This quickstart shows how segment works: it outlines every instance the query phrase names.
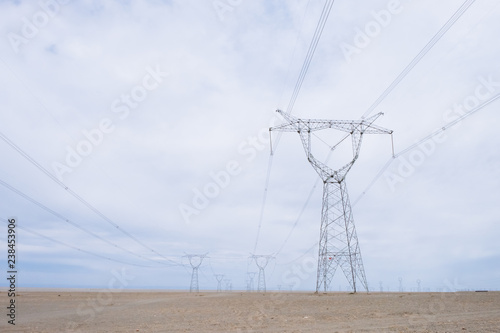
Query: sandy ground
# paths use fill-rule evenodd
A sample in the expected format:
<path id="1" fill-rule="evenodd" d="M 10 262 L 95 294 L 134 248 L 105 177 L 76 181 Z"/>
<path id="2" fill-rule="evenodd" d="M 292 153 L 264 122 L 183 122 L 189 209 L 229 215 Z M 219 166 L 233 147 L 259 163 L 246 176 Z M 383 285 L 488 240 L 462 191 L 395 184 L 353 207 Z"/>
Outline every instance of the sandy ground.
<path id="1" fill-rule="evenodd" d="M 86 292 L 53 292 L 24 291 L 16 297 L 16 326 L 9 325 L 5 314 L 1 315 L 0 332 L 221 332 L 423 332 L 500 332 L 500 292 L 436 293 L 361 293 L 357 294 L 337 293 L 318 295 L 307 293 L 254 293 L 238 292 L 224 293 L 206 292 L 195 294 L 179 292 L 111 292 L 105 290 Z M 3 291 L 1 301 L 3 310 L 6 314 L 7 295 Z"/>

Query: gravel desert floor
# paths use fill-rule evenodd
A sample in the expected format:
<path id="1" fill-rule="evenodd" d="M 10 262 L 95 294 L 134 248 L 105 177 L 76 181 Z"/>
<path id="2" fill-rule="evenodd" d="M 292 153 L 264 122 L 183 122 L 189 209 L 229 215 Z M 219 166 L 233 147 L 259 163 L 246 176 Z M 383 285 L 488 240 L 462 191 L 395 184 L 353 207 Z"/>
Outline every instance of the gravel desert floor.
<path id="1" fill-rule="evenodd" d="M 311 293 L 258 293 L 236 292 L 224 293 L 206 292 L 194 293 L 155 291 L 94 291 L 24 291 L 16 296 L 16 309 L 15 326 L 8 323 L 8 316 L 3 315 L 0 324 L 0 332 L 222 332 L 397 332 L 500 332 L 500 292 L 414 293 L 336 293 L 315 295 Z M 2 304 L 7 304 L 6 293 L 2 293 Z M 3 306 L 4 312 L 9 311 Z"/>

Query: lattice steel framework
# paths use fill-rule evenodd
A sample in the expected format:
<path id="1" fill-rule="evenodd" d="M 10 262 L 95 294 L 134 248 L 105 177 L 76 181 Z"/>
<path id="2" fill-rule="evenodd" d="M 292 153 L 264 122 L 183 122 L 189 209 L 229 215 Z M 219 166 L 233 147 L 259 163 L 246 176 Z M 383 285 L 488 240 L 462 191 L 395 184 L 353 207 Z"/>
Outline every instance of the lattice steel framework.
<path id="1" fill-rule="evenodd" d="M 248 280 L 247 291 L 250 292 L 254 290 L 254 278 L 256 274 L 256 272 L 248 272 Z"/>
<path id="2" fill-rule="evenodd" d="M 258 278 L 258 284 L 257 291 L 261 291 L 265 292 L 266 291 L 265 270 L 265 269 L 268 264 L 270 260 L 274 258 L 272 255 L 252 255 L 250 258 L 254 259 L 256 264 L 259 269 Z"/>
<path id="3" fill-rule="evenodd" d="M 202 255 L 189 254 L 184 257 L 187 257 L 189 261 L 192 268 L 192 273 L 190 287 L 190 292 L 199 292 L 198 275 L 198 270 L 204 258 L 208 257 L 207 256 L 206 254 Z"/>
<path id="4" fill-rule="evenodd" d="M 230 279 L 224 279 L 225 285 L 225 290 L 229 292 L 232 291 L 232 284 Z"/>
<path id="5" fill-rule="evenodd" d="M 382 115 L 381 113 L 366 119 L 357 121 L 343 120 L 299 119 L 281 111 L 277 110 L 286 121 L 286 123 L 270 129 L 270 131 L 295 132 L 299 134 L 309 162 L 321 178 L 323 182 L 323 196 L 321 220 L 318 261 L 316 292 L 329 290 L 331 282 L 338 267 L 342 270 L 354 292 L 358 290 L 356 281 L 360 281 L 364 288 L 368 291 L 368 286 L 366 278 L 349 198 L 345 182 L 345 177 L 359 156 L 360 148 L 364 134 L 392 134 L 392 131 L 372 124 L 376 119 Z M 349 135 L 352 141 L 353 159 L 336 171 L 314 157 L 311 151 L 311 136 L 313 132 L 327 129 L 332 129 L 347 132 L 346 139 Z M 338 146 L 339 142 L 331 148 L 333 149 Z"/>
<path id="6" fill-rule="evenodd" d="M 215 277 L 218 283 L 217 286 L 217 292 L 222 292 L 222 281 L 224 277 L 224 275 L 220 274 L 215 274 Z"/>

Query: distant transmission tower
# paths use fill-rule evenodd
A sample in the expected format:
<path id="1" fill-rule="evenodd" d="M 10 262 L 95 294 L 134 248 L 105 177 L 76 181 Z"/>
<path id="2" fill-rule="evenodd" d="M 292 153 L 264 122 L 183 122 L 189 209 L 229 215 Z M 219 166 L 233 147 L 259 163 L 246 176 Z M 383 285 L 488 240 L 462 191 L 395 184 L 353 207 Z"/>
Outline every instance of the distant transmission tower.
<path id="1" fill-rule="evenodd" d="M 403 292 L 404 290 L 403 285 L 402 281 L 403 283 L 403 278 L 401 277 L 398 278 L 399 282 L 399 292 Z"/>
<path id="2" fill-rule="evenodd" d="M 232 284 L 230 279 L 224 279 L 225 285 L 225 290 L 229 292 L 232 290 Z"/>
<path id="3" fill-rule="evenodd" d="M 417 292 L 421 292 L 421 280 L 419 279 L 417 279 Z"/>
<path id="4" fill-rule="evenodd" d="M 217 286 L 217 292 L 221 292 L 222 290 L 222 280 L 224 276 L 225 275 L 219 274 L 215 274 L 215 277 L 218 283 Z"/>
<path id="5" fill-rule="evenodd" d="M 364 134 L 392 134 L 392 131 L 372 124 L 381 115 L 381 113 L 366 119 L 357 121 L 335 120 L 301 119 L 296 118 L 280 110 L 276 110 L 287 120 L 285 124 L 270 129 L 270 131 L 295 132 L 299 134 L 309 162 L 323 181 L 323 197 L 319 247 L 316 293 L 322 288 L 326 293 L 329 288 L 337 267 L 341 268 L 353 291 L 357 291 L 357 281 L 358 279 L 368 292 L 368 285 L 365 274 L 356 232 L 350 203 L 345 182 L 345 177 L 359 156 L 362 139 Z M 351 136 L 353 152 L 352 160 L 339 169 L 335 171 L 314 157 L 311 151 L 311 136 L 313 132 L 326 129 L 333 129 L 348 133 L 345 138 Z M 334 146 L 332 150 L 340 144 L 343 140 Z"/>
<path id="6" fill-rule="evenodd" d="M 248 282 L 247 291 L 251 292 L 252 291 L 254 290 L 254 278 L 256 274 L 256 272 L 249 272 L 247 273 L 249 278 Z"/>
<path id="7" fill-rule="evenodd" d="M 198 275 L 198 270 L 204 258 L 208 257 L 207 256 L 206 254 L 202 255 L 199 255 L 189 254 L 185 256 L 189 259 L 190 264 L 192 268 L 192 273 L 190 287 L 190 292 L 199 292 Z"/>
<path id="8" fill-rule="evenodd" d="M 272 255 L 252 255 L 250 258 L 254 259 L 256 264 L 257 265 L 259 269 L 258 280 L 258 284 L 257 291 L 261 291 L 265 292 L 266 290 L 265 272 L 265 268 L 269 262 L 270 260 L 274 258 Z"/>

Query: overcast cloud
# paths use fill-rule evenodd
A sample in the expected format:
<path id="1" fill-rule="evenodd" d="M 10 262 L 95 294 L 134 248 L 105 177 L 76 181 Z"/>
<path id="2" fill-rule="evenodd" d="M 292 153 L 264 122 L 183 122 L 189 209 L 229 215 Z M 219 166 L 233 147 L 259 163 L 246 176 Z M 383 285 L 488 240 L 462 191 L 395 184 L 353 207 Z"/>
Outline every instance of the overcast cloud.
<path id="1" fill-rule="evenodd" d="M 212 274 L 224 274 L 236 289 L 246 289 L 247 272 L 258 271 L 248 258 L 256 245 L 256 254 L 276 254 L 266 269 L 268 290 L 281 285 L 300 290 L 314 290 L 321 207 L 321 183 L 316 187 L 302 215 L 297 219 L 318 177 L 306 160 L 298 135 L 285 132 L 274 156 L 263 219 L 258 231 L 269 156 L 268 128 L 281 123 L 274 110 L 287 106 L 325 1 L 266 1 L 262 0 L 220 1 L 66 1 L 34 1 L 0 1 L 0 132 L 68 187 L 110 219 L 118 228 L 92 211 L 6 143 L 0 140 L 1 180 L 60 215 L 56 216 L 0 185 L 0 218 L 18 218 L 19 286 L 40 287 L 106 287 L 112 275 L 125 269 L 130 279 L 128 288 L 189 288 L 191 270 L 185 254 L 208 254 L 200 269 L 200 289 L 214 289 L 218 285 Z M 405 290 L 415 289 L 420 278 L 422 289 L 500 289 L 500 209 L 499 100 L 394 160 L 378 180 L 366 189 L 391 156 L 391 136 L 365 135 L 359 159 L 347 178 L 367 279 L 372 289 L 398 290 L 401 276 Z M 302 118 L 359 119 L 462 4 L 463 0 L 430 1 L 384 0 L 351 2 L 338 0 L 334 5 L 292 114 Z M 374 111 L 385 113 L 376 124 L 393 130 L 396 154 L 500 93 L 499 45 L 498 40 L 500 7 L 497 0 L 477 0 L 422 60 Z M 347 282 L 339 270 L 332 289 L 345 289 Z M 6 225 L 1 224 L 0 251 L 6 251 Z M 93 236 L 69 224 L 65 219 L 93 232 Z"/>

